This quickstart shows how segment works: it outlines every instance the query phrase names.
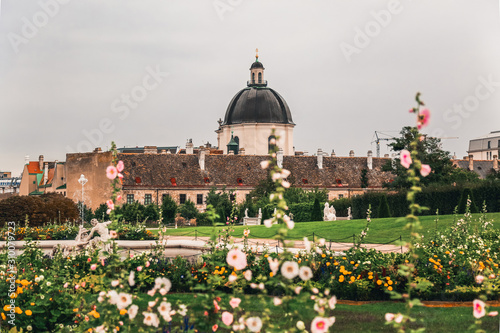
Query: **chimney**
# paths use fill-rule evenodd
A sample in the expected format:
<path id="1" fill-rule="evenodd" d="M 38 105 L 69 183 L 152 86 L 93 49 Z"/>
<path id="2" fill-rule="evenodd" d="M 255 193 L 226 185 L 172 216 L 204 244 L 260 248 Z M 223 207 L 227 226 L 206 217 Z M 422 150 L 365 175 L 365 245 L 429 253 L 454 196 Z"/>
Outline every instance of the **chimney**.
<path id="1" fill-rule="evenodd" d="M 495 155 L 493 157 L 493 168 L 496 172 L 497 171 L 499 170 L 498 163 L 498 157 L 499 156 Z"/>
<path id="2" fill-rule="evenodd" d="M 239 155 L 245 155 L 245 150 L 243 147 L 239 149 Z"/>
<path id="3" fill-rule="evenodd" d="M 39 170 L 41 171 L 44 167 L 44 157 L 45 156 L 41 155 L 39 157 Z"/>
<path id="4" fill-rule="evenodd" d="M 336 157 L 336 154 L 334 150 L 332 148 L 331 157 Z"/>
<path id="5" fill-rule="evenodd" d="M 161 154 L 167 154 L 166 150 L 164 149 L 162 149 L 161 152 Z"/>
<path id="6" fill-rule="evenodd" d="M 349 157 L 354 157 L 355 156 L 354 151 L 355 150 L 350 150 L 349 155 Z"/>
<path id="7" fill-rule="evenodd" d="M 472 171 L 474 170 L 473 155 L 469 155 L 469 170 Z"/>
<path id="8" fill-rule="evenodd" d="M 384 154 L 384 158 L 390 158 L 390 155 L 388 154 Z"/>
<path id="9" fill-rule="evenodd" d="M 279 168 L 282 168 L 283 166 L 283 149 L 281 148 L 280 147 L 277 153 L 277 164 Z"/>
<path id="10" fill-rule="evenodd" d="M 205 170 L 205 160 L 206 150 L 202 148 L 200 149 L 199 162 L 200 168 L 201 170 Z"/>
<path id="11" fill-rule="evenodd" d="M 144 154 L 157 154 L 157 147 L 155 146 L 144 146 Z"/>
<path id="12" fill-rule="evenodd" d="M 234 155 L 234 151 L 233 150 L 229 150 L 228 153 L 228 155 Z"/>
<path id="13" fill-rule="evenodd" d="M 370 149 L 367 154 L 367 166 L 369 170 L 372 170 L 373 168 L 373 153 Z"/>
<path id="14" fill-rule="evenodd" d="M 317 163 L 318 169 L 323 169 L 323 152 L 321 148 L 319 148 L 317 152 Z"/>
<path id="15" fill-rule="evenodd" d="M 48 181 L 48 164 L 46 161 L 44 164 L 44 177 L 43 184 L 46 185 Z"/>
<path id="16" fill-rule="evenodd" d="M 192 138 L 191 140 L 190 138 L 186 144 L 186 154 L 193 154 L 194 151 L 193 148 Z"/>
<path id="17" fill-rule="evenodd" d="M 25 163 L 26 165 L 29 164 L 29 155 L 25 155 Z"/>
<path id="18" fill-rule="evenodd" d="M 101 147 L 97 147 L 94 149 L 94 153 L 101 153 L 102 151 Z"/>

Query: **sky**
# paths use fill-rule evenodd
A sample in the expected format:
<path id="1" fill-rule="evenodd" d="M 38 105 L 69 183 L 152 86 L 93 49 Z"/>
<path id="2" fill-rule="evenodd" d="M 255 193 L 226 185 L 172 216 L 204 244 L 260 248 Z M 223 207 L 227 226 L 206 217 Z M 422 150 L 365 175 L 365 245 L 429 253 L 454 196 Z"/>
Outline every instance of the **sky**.
<path id="1" fill-rule="evenodd" d="M 49 161 L 65 161 L 65 153 L 90 151 L 97 147 L 108 150 L 112 140 L 119 146 L 184 146 L 190 138 L 196 147 L 208 142 L 217 146 L 217 119 L 223 118 L 231 98 L 245 86 L 257 47 L 269 86 L 281 94 L 288 103 L 295 123 L 294 140 L 295 149 L 313 154 L 320 148 L 330 154 L 333 149 L 338 156 L 348 156 L 350 149 L 358 156 L 366 156 L 368 149 L 375 153 L 374 132 L 382 132 L 381 137 L 397 136 L 402 127 L 415 124 L 415 117 L 407 111 L 415 106 L 414 95 L 419 91 L 431 114 L 430 125 L 422 130 L 431 136 L 444 138 L 441 147 L 460 158 L 467 154 L 469 140 L 500 129 L 500 17 L 498 0 L 359 0 L 355 1 L 341 0 L 206 0 L 202 1 L 162 0 L 44 0 L 34 1 L 0 0 L 0 115 L 3 119 L 0 134 L 0 169 L 20 176 L 27 154 L 32 161 L 42 154 Z M 381 154 L 388 153 L 387 141 L 381 141 Z"/>

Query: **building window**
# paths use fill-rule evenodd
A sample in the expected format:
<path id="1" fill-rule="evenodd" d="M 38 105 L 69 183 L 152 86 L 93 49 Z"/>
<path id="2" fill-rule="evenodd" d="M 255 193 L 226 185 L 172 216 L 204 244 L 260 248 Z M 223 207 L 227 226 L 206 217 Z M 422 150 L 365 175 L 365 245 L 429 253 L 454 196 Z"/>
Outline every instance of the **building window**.
<path id="1" fill-rule="evenodd" d="M 262 74 L 260 71 L 258 74 L 258 83 L 261 84 L 262 82 Z"/>
<path id="2" fill-rule="evenodd" d="M 230 199 L 231 201 L 235 201 L 236 199 L 236 195 L 233 193 L 230 194 Z"/>
<path id="3" fill-rule="evenodd" d="M 255 83 L 255 73 L 252 73 L 252 84 Z"/>
<path id="4" fill-rule="evenodd" d="M 186 201 L 186 194 L 180 194 L 179 199 L 180 204 L 184 204 Z"/>
<path id="5" fill-rule="evenodd" d="M 203 203 L 203 194 L 197 194 L 197 205 L 202 205 Z"/>
<path id="6" fill-rule="evenodd" d="M 145 194 L 144 200 L 144 204 L 147 205 L 151 204 L 152 202 L 152 195 L 150 194 Z"/>
<path id="7" fill-rule="evenodd" d="M 127 194 L 127 204 L 133 204 L 134 202 L 134 194 Z"/>
<path id="8" fill-rule="evenodd" d="M 490 149 L 491 147 L 491 141 L 488 141 L 488 147 L 486 148 Z"/>
<path id="9" fill-rule="evenodd" d="M 343 194 L 339 194 L 338 198 L 341 199 L 345 196 Z"/>

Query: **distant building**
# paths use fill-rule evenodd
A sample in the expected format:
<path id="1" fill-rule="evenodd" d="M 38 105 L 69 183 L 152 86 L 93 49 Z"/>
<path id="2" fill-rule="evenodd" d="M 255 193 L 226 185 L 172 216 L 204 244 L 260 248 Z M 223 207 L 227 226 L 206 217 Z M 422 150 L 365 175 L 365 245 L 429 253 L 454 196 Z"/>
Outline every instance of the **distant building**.
<path id="1" fill-rule="evenodd" d="M 9 178 L 11 178 L 11 172 L 5 171 L 0 171 L 0 179 Z"/>
<path id="2" fill-rule="evenodd" d="M 489 134 L 482 137 L 476 139 L 470 140 L 468 154 L 475 160 L 493 160 L 495 156 L 500 157 L 500 131 L 494 131 Z"/>
<path id="3" fill-rule="evenodd" d="M 27 161 L 24 167 L 21 179 L 19 194 L 22 195 L 40 195 L 46 193 L 56 192 L 66 196 L 66 176 L 65 163 L 57 161 L 51 162 L 44 161 L 44 156 L 40 155 L 38 161 Z"/>
<path id="4" fill-rule="evenodd" d="M 1 177 L 0 178 L 0 194 L 19 194 L 20 182 L 21 184 L 21 178 L 17 177 L 10 177 L 11 173 L 9 172 L 2 172 L 3 176 Z M 10 175 L 8 177 L 4 176 L 6 175 Z"/>

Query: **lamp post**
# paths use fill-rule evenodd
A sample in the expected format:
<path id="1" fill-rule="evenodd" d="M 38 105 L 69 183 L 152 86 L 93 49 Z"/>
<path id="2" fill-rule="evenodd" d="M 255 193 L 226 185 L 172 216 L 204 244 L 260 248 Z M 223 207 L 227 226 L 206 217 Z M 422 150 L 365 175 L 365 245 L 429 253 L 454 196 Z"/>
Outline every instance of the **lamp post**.
<path id="1" fill-rule="evenodd" d="M 88 181 L 82 173 L 80 177 L 78 180 L 78 181 L 82 186 L 82 193 L 81 208 L 82 224 L 83 226 L 84 220 L 84 187 L 85 185 Z"/>

